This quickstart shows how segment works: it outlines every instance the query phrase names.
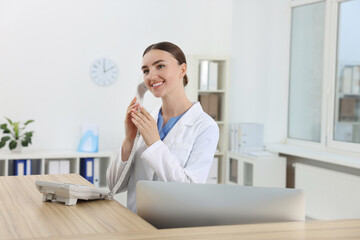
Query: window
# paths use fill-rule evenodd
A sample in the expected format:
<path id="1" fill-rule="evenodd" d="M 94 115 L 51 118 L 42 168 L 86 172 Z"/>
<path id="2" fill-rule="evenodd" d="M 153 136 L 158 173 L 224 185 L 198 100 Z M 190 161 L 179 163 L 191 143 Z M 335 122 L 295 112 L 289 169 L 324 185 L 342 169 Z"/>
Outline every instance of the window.
<path id="1" fill-rule="evenodd" d="M 292 4 L 291 39 L 288 116 L 288 141 L 321 147 L 334 148 L 356 152 L 360 152 L 360 33 L 359 29 L 360 17 L 360 0 L 317 0 L 299 1 L 293 0 Z"/>
<path id="2" fill-rule="evenodd" d="M 360 17 L 360 0 L 354 1 L 341 2 L 338 10 L 339 20 L 338 18 L 337 47 L 337 68 L 335 92 L 335 103 L 333 139 L 337 141 L 360 143 L 360 33 L 359 29 Z"/>
<path id="3" fill-rule="evenodd" d="M 322 80 L 323 58 L 324 31 L 325 21 L 325 2 L 316 3 L 292 8 L 291 50 L 290 69 L 289 100 L 288 131 L 288 138 L 319 142 L 321 138 L 322 96 Z"/>

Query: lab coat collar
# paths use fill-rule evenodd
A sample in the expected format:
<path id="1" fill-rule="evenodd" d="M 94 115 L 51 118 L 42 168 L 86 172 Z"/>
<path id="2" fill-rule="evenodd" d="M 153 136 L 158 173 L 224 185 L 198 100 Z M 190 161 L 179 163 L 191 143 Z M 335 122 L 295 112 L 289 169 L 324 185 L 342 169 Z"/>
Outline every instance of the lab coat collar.
<path id="1" fill-rule="evenodd" d="M 195 102 L 197 103 L 193 103 L 192 107 L 180 118 L 179 122 L 181 122 L 181 124 L 188 126 L 192 126 L 195 122 L 200 116 L 203 111 L 203 110 L 199 102 Z"/>
<path id="2" fill-rule="evenodd" d="M 199 102 L 195 102 L 197 103 L 193 103 L 193 104 L 189 110 L 183 115 L 175 125 L 180 124 L 187 126 L 192 126 L 195 122 L 200 116 L 203 111 L 203 110 Z M 158 116 L 159 110 L 160 112 L 161 105 L 160 105 L 153 110 L 151 114 L 155 121 L 157 122 Z"/>
<path id="3" fill-rule="evenodd" d="M 201 106 L 199 102 L 195 102 L 191 107 L 179 120 L 173 127 L 166 136 L 163 141 L 165 144 L 169 144 L 175 139 L 174 137 L 178 131 L 182 131 L 180 130 L 185 126 L 190 127 L 194 125 L 195 121 L 199 118 L 203 111 Z M 157 123 L 158 116 L 161 106 L 158 107 L 153 110 L 152 115 L 152 116 L 155 120 Z"/>

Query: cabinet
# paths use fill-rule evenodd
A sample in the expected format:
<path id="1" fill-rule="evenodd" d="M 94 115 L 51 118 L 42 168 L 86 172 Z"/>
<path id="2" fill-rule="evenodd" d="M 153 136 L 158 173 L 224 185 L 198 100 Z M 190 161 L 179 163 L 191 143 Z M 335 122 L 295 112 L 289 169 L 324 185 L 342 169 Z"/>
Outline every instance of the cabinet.
<path id="1" fill-rule="evenodd" d="M 189 82 L 185 89 L 188 97 L 193 102 L 200 101 L 204 110 L 207 111 L 204 107 L 206 104 L 201 102 L 205 99 L 210 99 L 209 105 L 212 107 L 217 104 L 216 110 L 217 108 L 214 118 L 218 125 L 220 133 L 218 147 L 215 156 L 218 160 L 218 183 L 225 183 L 225 155 L 228 148 L 228 115 L 229 83 L 229 58 L 222 56 L 200 56 L 190 55 L 185 57 L 187 57 L 187 61 Z M 211 90 L 201 88 L 201 65 L 203 61 L 207 61 L 213 63 L 217 66 L 216 77 L 217 81 L 216 88 L 212 88 Z M 217 102 L 210 102 L 215 100 Z"/>
<path id="2" fill-rule="evenodd" d="M 34 175 L 44 174 L 48 174 L 48 165 L 50 161 L 55 160 L 69 160 L 69 173 L 73 173 L 80 174 L 80 158 L 99 158 L 99 186 L 104 187 L 107 185 L 106 180 L 106 173 L 107 167 L 110 163 L 113 157 L 113 152 L 82 153 L 73 151 L 25 151 L 20 153 L 0 153 L 0 176 L 9 176 L 13 175 L 13 165 L 15 160 L 27 160 L 31 161 L 31 174 Z"/>
<path id="3" fill-rule="evenodd" d="M 226 184 L 237 184 L 247 186 L 277 187 L 286 187 L 286 158 L 278 156 L 270 157 L 255 157 L 243 154 L 236 154 L 231 152 L 227 152 L 226 159 Z"/>

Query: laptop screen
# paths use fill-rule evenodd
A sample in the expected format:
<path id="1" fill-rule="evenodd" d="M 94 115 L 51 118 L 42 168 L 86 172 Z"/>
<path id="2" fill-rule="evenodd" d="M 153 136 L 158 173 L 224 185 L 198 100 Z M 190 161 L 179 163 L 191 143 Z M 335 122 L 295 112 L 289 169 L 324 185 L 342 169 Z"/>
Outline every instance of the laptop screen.
<path id="1" fill-rule="evenodd" d="M 197 184 L 151 181 L 139 181 L 137 184 L 137 214 L 154 226 L 158 228 L 170 228 L 221 225 L 260 223 L 272 222 L 301 221 L 305 221 L 305 198 L 303 190 L 280 188 L 258 187 L 250 187 L 234 185 L 206 184 Z"/>

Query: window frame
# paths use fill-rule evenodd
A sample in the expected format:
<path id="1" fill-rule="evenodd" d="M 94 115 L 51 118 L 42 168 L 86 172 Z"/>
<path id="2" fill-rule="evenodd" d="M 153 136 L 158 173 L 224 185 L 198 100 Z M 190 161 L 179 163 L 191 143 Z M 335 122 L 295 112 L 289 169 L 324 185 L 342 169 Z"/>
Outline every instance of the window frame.
<path id="1" fill-rule="evenodd" d="M 338 141 L 334 139 L 334 125 L 336 88 L 337 62 L 337 57 L 338 35 L 338 31 L 339 23 L 338 25 L 339 15 L 339 7 L 342 2 L 352 1 L 350 0 L 332 0 L 328 2 L 330 2 L 331 6 L 330 10 L 332 15 L 331 16 L 331 34 L 329 37 L 330 46 L 328 59 L 329 63 L 329 68 L 327 69 L 329 73 L 329 90 L 330 92 L 329 97 L 330 99 L 327 119 L 329 122 L 329 127 L 327 133 L 328 136 L 327 141 L 327 146 L 332 149 L 350 151 L 357 153 L 360 153 L 360 144 L 348 142 Z"/>
<path id="2" fill-rule="evenodd" d="M 289 144 L 303 146 L 323 150 L 348 151 L 355 153 L 360 153 L 360 144 L 338 141 L 334 140 L 334 133 L 333 135 L 334 125 L 336 82 L 337 54 L 338 24 L 338 17 L 339 6 L 341 2 L 352 1 L 350 0 L 291 0 L 290 7 L 290 25 L 289 23 L 290 31 L 290 46 L 292 41 L 291 37 L 292 17 L 293 8 L 306 5 L 322 2 L 325 2 L 325 19 L 323 61 L 322 96 L 322 102 L 321 106 L 322 110 L 321 123 L 321 133 L 320 142 L 315 142 L 289 138 L 288 134 L 289 122 L 290 76 L 290 69 L 291 49 L 289 49 L 288 79 L 287 84 L 287 120 L 285 144 Z"/>

